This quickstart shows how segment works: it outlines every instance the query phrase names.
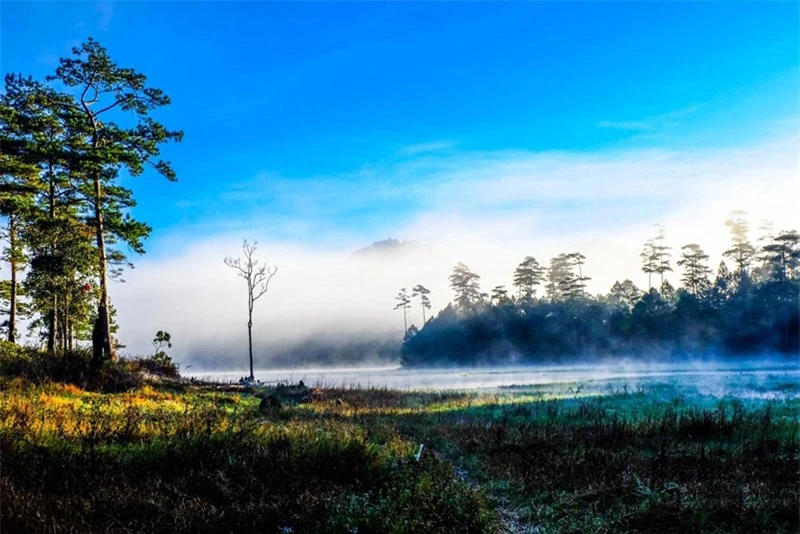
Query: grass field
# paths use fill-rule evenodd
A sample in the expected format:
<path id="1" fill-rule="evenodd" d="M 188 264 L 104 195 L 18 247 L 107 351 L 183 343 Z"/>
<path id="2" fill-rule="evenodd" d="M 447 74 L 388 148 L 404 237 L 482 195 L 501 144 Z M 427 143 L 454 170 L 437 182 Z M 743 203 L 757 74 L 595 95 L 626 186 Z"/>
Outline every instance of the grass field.
<path id="1" fill-rule="evenodd" d="M 237 389 L 169 382 L 149 383 L 118 394 L 86 391 L 74 385 L 48 382 L 37 384 L 20 378 L 4 380 L 0 400 L 0 442 L 2 463 L 0 526 L 3 532 L 703 532 L 797 532 L 800 495 L 800 399 L 779 392 L 795 385 L 776 382 L 771 400 L 686 395 L 680 385 L 666 384 L 596 391 L 578 384 L 500 389 L 489 392 L 402 392 L 383 389 Z"/>

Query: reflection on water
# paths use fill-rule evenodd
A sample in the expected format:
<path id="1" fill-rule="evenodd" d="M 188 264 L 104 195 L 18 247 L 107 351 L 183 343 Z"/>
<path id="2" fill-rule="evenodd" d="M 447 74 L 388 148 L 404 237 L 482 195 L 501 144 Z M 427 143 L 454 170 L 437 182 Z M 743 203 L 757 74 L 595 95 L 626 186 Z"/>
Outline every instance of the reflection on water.
<path id="1" fill-rule="evenodd" d="M 404 369 L 399 367 L 343 368 L 281 370 L 260 370 L 255 373 L 256 379 L 267 384 L 304 382 L 308 385 L 336 387 L 383 387 L 395 389 L 462 389 L 466 390 L 554 384 L 571 385 L 580 383 L 582 388 L 594 390 L 633 390 L 665 383 L 703 394 L 763 398 L 800 396 L 800 363 L 788 361 L 721 361 L 712 363 L 643 364 L 639 363 L 598 365 L 594 364 L 526 367 L 435 369 Z M 230 372 L 185 373 L 198 379 L 221 382 L 235 382 L 246 373 L 234 371 Z"/>

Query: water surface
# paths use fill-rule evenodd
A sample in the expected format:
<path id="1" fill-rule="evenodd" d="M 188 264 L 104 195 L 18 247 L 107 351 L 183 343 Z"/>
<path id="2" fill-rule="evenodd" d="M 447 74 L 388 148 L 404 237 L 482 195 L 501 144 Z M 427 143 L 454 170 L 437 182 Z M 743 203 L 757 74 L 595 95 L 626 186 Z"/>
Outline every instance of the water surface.
<path id="1" fill-rule="evenodd" d="M 783 398 L 800 396 L 800 362 L 786 360 L 756 361 L 689 362 L 644 364 L 638 362 L 630 363 L 531 366 L 491 368 L 460 368 L 406 369 L 398 367 L 328 368 L 279 370 L 259 370 L 255 372 L 256 379 L 266 384 L 295 383 L 302 380 L 306 385 L 355 388 L 360 387 L 376 387 L 396 389 L 470 390 L 506 388 L 516 386 L 562 385 L 566 389 L 613 391 L 650 388 L 663 384 L 684 388 L 688 391 L 716 396 L 727 395 L 757 398 Z M 184 373 L 199 379 L 221 382 L 237 382 L 245 373 L 241 371 Z"/>

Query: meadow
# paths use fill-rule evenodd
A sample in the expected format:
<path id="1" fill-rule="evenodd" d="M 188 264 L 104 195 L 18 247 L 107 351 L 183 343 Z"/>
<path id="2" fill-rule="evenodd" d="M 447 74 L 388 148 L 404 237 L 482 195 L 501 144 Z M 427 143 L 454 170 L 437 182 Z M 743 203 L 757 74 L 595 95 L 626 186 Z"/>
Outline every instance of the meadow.
<path id="1" fill-rule="evenodd" d="M 676 383 L 609 384 L 597 389 L 581 383 L 498 388 L 485 391 L 401 391 L 382 388 L 324 388 L 299 386 L 239 387 L 142 377 L 105 388 L 90 380 L 57 381 L 35 376 L 11 376 L 6 365 L 0 393 L 0 451 L 3 457 L 0 484 L 0 528 L 5 532 L 517 532 L 798 532 L 800 408 L 796 381 L 777 379 L 759 386 L 768 394 L 748 399 L 696 394 Z"/>

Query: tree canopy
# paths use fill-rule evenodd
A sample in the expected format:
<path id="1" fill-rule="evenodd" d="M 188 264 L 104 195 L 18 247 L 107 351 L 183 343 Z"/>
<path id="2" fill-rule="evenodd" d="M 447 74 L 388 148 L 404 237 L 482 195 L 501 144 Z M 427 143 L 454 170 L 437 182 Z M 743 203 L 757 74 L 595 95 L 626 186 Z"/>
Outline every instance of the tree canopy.
<path id="1" fill-rule="evenodd" d="M 722 260 L 713 279 L 708 256 L 696 242 L 682 246 L 679 261 L 681 286 L 675 288 L 665 276 L 658 287 L 642 291 L 630 280 L 616 281 L 606 295 L 590 296 L 585 290 L 585 257 L 579 252 L 561 253 L 550 259 L 546 274 L 546 294 L 537 298 L 533 290 L 545 272 L 530 255 L 512 273 L 517 293 L 511 296 L 504 286 L 495 286 L 489 296 L 481 294 L 478 283 L 481 277 L 462 264 L 456 265 L 450 278 L 455 294 L 454 301 L 412 335 L 406 335 L 402 355 L 405 365 L 462 364 L 499 364 L 617 356 L 649 358 L 728 354 L 781 353 L 796 354 L 800 341 L 800 235 L 792 229 L 770 234 L 752 254 L 742 253 L 747 225 L 741 212 L 734 212 L 725 225 L 737 225 L 731 236 L 732 245 L 723 256 L 733 263 L 733 270 Z M 659 227 L 657 237 L 647 241 L 643 255 L 645 273 L 663 275 L 671 270 L 664 229 Z"/>
<path id="2" fill-rule="evenodd" d="M 171 102 L 161 90 L 148 85 L 145 75 L 131 68 L 116 65 L 105 48 L 91 38 L 73 49 L 70 57 L 61 58 L 55 72 L 41 81 L 17 74 L 7 74 L 0 104 L 0 141 L 4 147 L 0 163 L 0 214 L 6 219 L 6 239 L 9 244 L 3 258 L 11 267 L 9 303 L 8 339 L 15 340 L 16 310 L 28 307 L 33 314 L 32 328 L 40 330 L 50 352 L 67 351 L 77 340 L 92 339 L 95 363 L 112 356 L 115 351 L 113 313 L 108 287 L 108 278 L 119 279 L 129 252 L 141 254 L 151 228 L 132 217 L 129 210 L 136 204 L 131 190 L 121 184 L 124 177 L 141 175 L 148 169 L 172 181 L 177 177 L 170 163 L 159 156 L 163 143 L 182 140 L 182 132 L 170 130 L 152 118 L 151 112 Z M 17 301 L 25 293 L 27 306 Z M 20 275 L 26 266 L 23 282 Z"/>

